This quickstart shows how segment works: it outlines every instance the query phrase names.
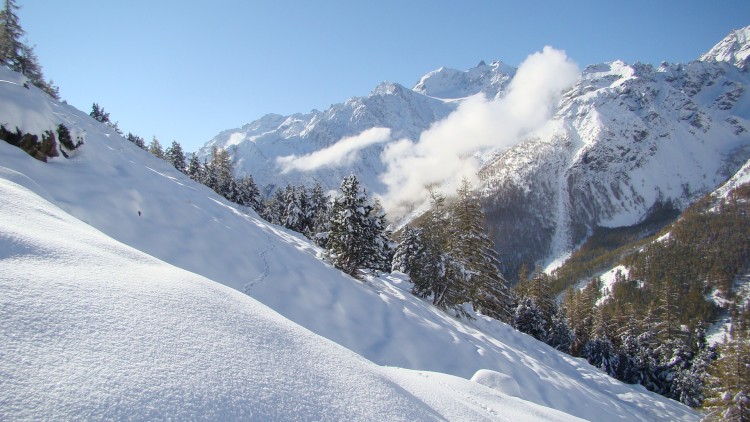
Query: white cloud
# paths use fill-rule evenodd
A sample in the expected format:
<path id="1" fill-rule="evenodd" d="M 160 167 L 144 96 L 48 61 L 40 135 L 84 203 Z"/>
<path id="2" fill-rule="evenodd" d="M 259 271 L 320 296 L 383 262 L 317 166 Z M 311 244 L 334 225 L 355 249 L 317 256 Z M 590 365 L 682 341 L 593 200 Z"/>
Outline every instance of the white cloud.
<path id="1" fill-rule="evenodd" d="M 387 128 L 371 128 L 355 136 L 344 138 L 327 148 L 302 156 L 291 155 L 277 158 L 277 162 L 282 168 L 282 173 L 287 173 L 293 171 L 312 171 L 322 167 L 336 167 L 351 164 L 357 157 L 357 153 L 362 149 L 373 144 L 385 142 L 391 139 L 391 130 Z"/>
<path id="2" fill-rule="evenodd" d="M 501 98 L 490 101 L 481 96 L 475 96 L 464 101 L 457 110 L 422 133 L 417 142 L 404 139 L 387 145 L 381 157 L 388 170 L 380 178 L 389 189 L 381 198 L 390 215 L 401 216 L 412 208 L 421 205 L 428 199 L 427 186 L 437 185 L 446 193 L 453 192 L 464 176 L 475 183 L 478 164 L 472 155 L 483 149 L 500 146 L 511 147 L 532 131 L 541 127 L 547 122 L 562 92 L 576 81 L 580 73 L 576 64 L 567 58 L 564 52 L 546 46 L 543 51 L 531 55 L 521 64 L 505 95 Z"/>

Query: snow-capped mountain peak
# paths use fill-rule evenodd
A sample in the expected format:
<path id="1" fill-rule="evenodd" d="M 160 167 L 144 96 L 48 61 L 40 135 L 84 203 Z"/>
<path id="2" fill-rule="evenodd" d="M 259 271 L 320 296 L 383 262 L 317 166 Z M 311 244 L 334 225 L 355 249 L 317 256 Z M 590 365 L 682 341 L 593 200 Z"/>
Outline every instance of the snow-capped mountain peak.
<path id="1" fill-rule="evenodd" d="M 750 26 L 748 26 L 738 30 L 734 30 L 706 53 L 700 57 L 700 61 L 721 61 L 729 63 L 739 68 L 747 70 L 750 66 L 750 60 L 747 59 L 750 57 Z"/>
<path id="2" fill-rule="evenodd" d="M 420 79 L 414 87 L 414 91 L 428 96 L 447 100 L 464 98 L 482 92 L 489 98 L 493 98 L 506 87 L 515 73 L 516 69 L 497 60 L 488 65 L 482 60 L 476 67 L 463 71 L 442 67 L 427 74 Z"/>

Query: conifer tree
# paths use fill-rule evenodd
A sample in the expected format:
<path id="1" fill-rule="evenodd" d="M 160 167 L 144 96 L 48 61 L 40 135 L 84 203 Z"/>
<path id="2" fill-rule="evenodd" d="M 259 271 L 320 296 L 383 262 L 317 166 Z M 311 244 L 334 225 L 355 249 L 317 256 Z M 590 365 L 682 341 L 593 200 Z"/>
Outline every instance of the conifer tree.
<path id="1" fill-rule="evenodd" d="M 468 289 L 466 299 L 471 302 L 476 310 L 486 315 L 510 323 L 512 314 L 511 307 L 512 302 L 510 288 L 498 269 L 500 265 L 495 251 L 494 244 L 485 231 L 485 216 L 478 199 L 472 192 L 471 184 L 465 178 L 457 192 L 457 202 L 453 208 L 453 223 L 450 231 L 451 241 L 449 251 L 467 275 Z"/>
<path id="2" fill-rule="evenodd" d="M 680 299 L 678 289 L 675 283 L 668 279 L 664 279 L 658 287 L 655 305 L 656 324 L 655 328 L 658 339 L 665 345 L 671 343 L 679 333 L 678 308 L 678 304 Z"/>
<path id="3" fill-rule="evenodd" d="M 23 43 L 21 40 L 25 33 L 20 24 L 17 12 L 19 8 L 15 0 L 5 0 L 3 9 L 0 13 L 0 63 L 7 66 L 16 71 L 20 71 L 19 61 L 23 51 Z"/>
<path id="4" fill-rule="evenodd" d="M 92 104 L 92 110 L 89 115 L 96 120 L 102 123 L 110 123 L 110 114 L 107 112 L 105 112 L 103 107 L 99 106 L 96 102 Z"/>
<path id="5" fill-rule="evenodd" d="M 193 180 L 203 184 L 204 181 L 204 174 L 203 167 L 200 162 L 196 153 L 191 153 L 189 158 L 187 172 L 188 176 Z"/>
<path id="6" fill-rule="evenodd" d="M 526 297 L 521 299 L 520 303 L 515 310 L 513 321 L 513 325 L 517 330 L 530 335 L 538 340 L 543 341 L 547 339 L 547 332 L 545 328 L 545 324 L 540 310 L 532 298 Z"/>
<path id="7" fill-rule="evenodd" d="M 327 234 L 330 228 L 328 223 L 330 219 L 330 207 L 329 205 L 330 199 L 325 193 L 321 184 L 317 182 L 312 189 L 309 196 L 309 217 L 310 224 L 305 234 L 308 238 L 313 240 L 320 246 L 325 248 L 327 243 Z"/>
<path id="8" fill-rule="evenodd" d="M 573 333 L 567 323 L 567 319 L 565 313 L 564 308 L 558 307 L 555 315 L 553 315 L 552 320 L 546 341 L 547 344 L 556 349 L 565 353 L 570 353 L 570 349 L 573 342 Z"/>
<path id="9" fill-rule="evenodd" d="M 234 169 L 228 153 L 226 150 L 213 146 L 210 159 L 204 166 L 205 176 L 205 184 L 220 195 L 233 202 L 236 200 L 238 190 L 236 180 L 234 176 Z"/>
<path id="10" fill-rule="evenodd" d="M 433 304 L 441 309 L 454 311 L 457 316 L 468 316 L 462 305 L 463 303 L 470 302 L 470 274 L 462 264 L 451 254 L 451 225 L 445 204 L 445 196 L 430 189 L 431 203 L 431 208 L 427 215 L 427 224 L 423 227 L 425 243 L 425 257 L 423 269 L 424 280 L 416 281 L 413 290 L 416 295 L 424 297 L 431 295 Z"/>
<path id="11" fill-rule="evenodd" d="M 695 331 L 692 355 L 689 365 L 678 371 L 672 383 L 672 397 L 689 406 L 696 408 L 702 406 L 705 397 L 706 383 L 708 376 L 708 368 L 711 364 L 718 356 L 714 346 L 708 345 L 704 329 L 698 326 Z"/>
<path id="12" fill-rule="evenodd" d="M 126 136 L 126 139 L 134 144 L 145 151 L 147 148 L 145 144 L 145 140 L 142 138 L 129 132 Z"/>
<path id="13" fill-rule="evenodd" d="M 263 207 L 263 218 L 270 223 L 275 224 L 282 225 L 282 217 L 286 209 L 286 206 L 284 202 L 284 192 L 280 189 L 276 189 L 272 197 L 266 201 Z"/>
<path id="14" fill-rule="evenodd" d="M 0 15 L 0 64 L 7 66 L 12 70 L 19 72 L 28 78 L 31 83 L 59 101 L 59 91 L 52 81 L 46 81 L 36 55 L 32 47 L 21 41 L 25 33 L 21 26 L 17 13 L 19 7 L 14 0 L 5 0 Z"/>
<path id="15" fill-rule="evenodd" d="M 608 323 L 609 316 L 605 312 L 605 307 L 600 305 L 595 308 L 591 334 L 582 352 L 582 356 L 588 360 L 590 364 L 599 368 L 611 376 L 616 376 L 620 365 L 619 360 L 619 356 L 612 341 L 613 334 Z"/>
<path id="16" fill-rule="evenodd" d="M 164 159 L 172 164 L 175 168 L 181 172 L 186 173 L 187 170 L 186 159 L 184 152 L 181 145 L 176 141 L 172 141 L 172 143 L 164 152 Z"/>
<path id="17" fill-rule="evenodd" d="M 287 185 L 284 192 L 283 201 L 285 205 L 284 211 L 282 217 L 282 225 L 291 230 L 302 233 L 305 227 L 306 218 L 304 210 L 303 202 L 307 202 L 303 198 L 306 194 L 303 187 L 300 191 L 300 189 L 291 185 Z"/>
<path id="18" fill-rule="evenodd" d="M 262 204 L 260 198 L 260 192 L 252 176 L 248 175 L 237 180 L 238 194 L 236 200 L 237 204 L 250 207 L 261 215 L 262 212 Z"/>
<path id="19" fill-rule="evenodd" d="M 341 193 L 334 201 L 331 218 L 331 228 L 328 239 L 331 259 L 335 267 L 352 276 L 357 276 L 359 269 L 364 268 L 367 261 L 368 246 L 367 244 L 368 218 L 372 208 L 367 202 L 366 196 L 361 189 L 356 176 L 350 175 L 343 180 L 340 187 Z"/>
<path id="20" fill-rule="evenodd" d="M 156 137 L 154 136 L 151 141 L 149 145 L 148 150 L 151 154 L 158 158 L 163 159 L 165 158 L 164 153 L 162 146 Z M 106 115 L 108 120 L 108 112 Z"/>
<path id="21" fill-rule="evenodd" d="M 418 228 L 413 228 L 407 225 L 402 230 L 398 239 L 398 244 L 395 249 L 391 268 L 393 272 L 397 271 L 409 275 L 413 281 L 416 275 L 420 273 L 422 265 L 421 260 L 424 256 L 424 252 L 425 246 L 422 237 L 422 231 Z"/>
<path id="22" fill-rule="evenodd" d="M 643 330 L 635 316 L 631 306 L 631 312 L 623 326 L 618 333 L 620 345 L 620 357 L 619 361 L 620 367 L 618 378 L 624 382 L 631 384 L 639 383 L 641 379 L 641 373 L 642 369 L 639 362 L 640 348 L 640 343 L 638 340 L 639 333 Z"/>
<path id="23" fill-rule="evenodd" d="M 548 275 L 540 271 L 538 271 L 529 279 L 523 284 L 519 283 L 518 288 L 522 295 L 531 298 L 534 302 L 539 311 L 545 326 L 545 329 L 548 330 L 552 323 L 552 318 L 556 312 L 557 306 L 553 295 L 551 289 Z"/>
<path id="24" fill-rule="evenodd" d="M 367 267 L 376 271 L 386 272 L 390 271 L 393 254 L 393 248 L 391 245 L 390 237 L 392 234 L 387 222 L 385 213 L 380 202 L 376 199 L 372 205 L 372 209 L 367 220 L 368 229 L 367 234 L 368 238 L 367 243 L 369 250 L 367 254 Z"/>
<path id="25" fill-rule="evenodd" d="M 750 342 L 747 330 L 733 327 L 729 338 L 724 341 L 719 350 L 719 357 L 709 366 L 709 388 L 705 403 L 705 407 L 708 413 L 708 420 L 735 421 L 750 421 Z"/>

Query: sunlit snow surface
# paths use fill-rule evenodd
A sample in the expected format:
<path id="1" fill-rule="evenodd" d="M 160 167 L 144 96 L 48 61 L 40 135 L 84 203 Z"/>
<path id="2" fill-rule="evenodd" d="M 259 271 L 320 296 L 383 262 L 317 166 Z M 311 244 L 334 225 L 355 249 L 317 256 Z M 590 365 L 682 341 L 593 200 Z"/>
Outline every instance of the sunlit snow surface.
<path id="1" fill-rule="evenodd" d="M 501 323 L 481 318 L 469 323 L 452 318 L 408 294 L 409 284 L 397 275 L 359 282 L 341 274 L 315 256 L 319 251 L 299 236 L 261 221 L 250 211 L 240 210 L 71 107 L 52 102 L 35 89 L 27 90 L 17 84 L 0 83 L 0 123 L 34 132 L 65 123 L 73 133 L 84 137 L 85 145 L 69 160 L 58 158 L 42 164 L 6 143 L 0 143 L 0 289 L 0 324 L 3 340 L 0 355 L 0 419 L 124 418 L 347 419 L 452 419 L 563 420 L 565 415 L 541 408 L 533 403 L 592 420 L 695 420 L 698 415 L 683 405 L 614 380 L 580 360 L 559 353 Z M 481 368 L 514 379 L 521 389 L 517 400 L 468 380 Z M 0 69 L 0 79 L 18 82 L 18 75 Z M 349 349 L 365 359 L 306 331 L 301 326 Z M 375 363 L 425 372 L 377 367 Z"/>

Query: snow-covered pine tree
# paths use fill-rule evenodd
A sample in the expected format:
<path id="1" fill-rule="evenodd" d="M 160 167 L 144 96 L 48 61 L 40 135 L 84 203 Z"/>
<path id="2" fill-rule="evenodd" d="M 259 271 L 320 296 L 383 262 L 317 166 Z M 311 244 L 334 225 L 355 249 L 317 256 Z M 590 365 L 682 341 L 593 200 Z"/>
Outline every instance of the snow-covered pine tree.
<path id="1" fill-rule="evenodd" d="M 475 309 L 483 314 L 505 322 L 510 322 L 512 318 L 511 306 L 512 302 L 511 292 L 507 282 L 499 271 L 499 262 L 495 251 L 494 244 L 485 231 L 485 217 L 478 198 L 473 194 L 471 184 L 465 178 L 457 191 L 457 202 L 452 208 L 453 217 L 450 231 L 449 252 L 467 275 L 468 289 L 466 300 L 471 302 Z"/>
<path id="2" fill-rule="evenodd" d="M 638 383 L 644 386 L 651 391 L 657 392 L 661 390 L 659 371 L 661 360 L 660 354 L 655 350 L 658 342 L 650 324 L 647 323 L 637 337 L 638 353 L 636 360 Z"/>
<path id="3" fill-rule="evenodd" d="M 598 298 L 599 292 L 600 280 L 594 279 L 582 290 L 578 290 L 572 287 L 567 290 L 562 306 L 565 308 L 565 313 L 568 319 L 568 324 L 573 332 L 573 343 L 571 346 L 571 354 L 577 357 L 581 356 L 583 348 L 589 340 L 593 325 L 593 311 L 595 302 Z"/>
<path id="4" fill-rule="evenodd" d="M 309 196 L 309 218 L 310 224 L 305 234 L 308 238 L 314 240 L 319 246 L 327 248 L 327 234 L 329 230 L 330 210 L 330 199 L 325 193 L 321 184 L 318 181 L 311 190 Z"/>
<path id="5" fill-rule="evenodd" d="M 413 272 L 414 274 L 421 272 L 421 258 L 424 254 L 425 245 L 422 239 L 422 231 L 418 228 L 413 228 L 407 225 L 401 231 L 398 238 L 398 243 L 395 249 L 390 271 L 396 272 L 397 271 L 411 276 Z"/>
<path id="6" fill-rule="evenodd" d="M 379 201 L 375 199 L 372 209 L 368 218 L 368 232 L 367 230 L 368 239 L 367 244 L 369 249 L 366 267 L 376 271 L 385 272 L 390 271 L 393 254 L 393 249 L 390 238 L 391 232 L 386 219 L 386 215 Z"/>
<path id="7" fill-rule="evenodd" d="M 191 153 L 188 162 L 187 175 L 193 180 L 199 183 L 204 183 L 204 169 L 200 162 L 196 153 Z"/>
<path id="8" fill-rule="evenodd" d="M 358 270 L 365 267 L 368 260 L 367 254 L 370 250 L 368 243 L 369 217 L 372 207 L 367 203 L 367 199 L 355 175 L 350 175 L 343 180 L 340 187 L 341 194 L 335 198 L 332 210 L 330 225 L 331 226 L 328 238 L 331 261 L 335 267 L 352 276 L 358 276 Z"/>
<path id="9" fill-rule="evenodd" d="M 306 220 L 306 216 L 303 208 L 302 199 L 306 194 L 303 186 L 301 189 L 291 185 L 287 185 L 284 191 L 283 200 L 285 207 L 281 219 L 283 226 L 291 230 L 301 233 L 303 232 Z"/>
<path id="10" fill-rule="evenodd" d="M 229 154 L 225 149 L 218 148 L 214 145 L 208 165 L 203 166 L 206 170 L 207 181 L 206 185 L 214 190 L 215 192 L 233 202 L 236 198 L 237 194 L 237 187 L 236 180 L 233 173 L 234 172 L 233 165 L 230 159 Z"/>
<path id="11" fill-rule="evenodd" d="M 549 331 L 547 336 L 546 343 L 556 349 L 565 353 L 570 353 L 570 349 L 573 341 L 573 333 L 567 323 L 567 319 L 565 313 L 564 308 L 558 307 L 556 312 L 553 316 Z"/>
<path id="12" fill-rule="evenodd" d="M 462 304 L 470 301 L 469 288 L 470 274 L 464 267 L 451 253 L 451 223 L 445 205 L 445 196 L 430 189 L 431 205 L 423 230 L 425 243 L 425 255 L 423 269 L 423 280 L 415 281 L 414 293 L 419 296 L 425 297 L 431 294 L 433 305 L 445 310 L 453 310 L 457 316 L 468 316 Z M 422 285 L 428 289 L 422 292 Z"/>
<path id="13" fill-rule="evenodd" d="M 550 277 L 545 273 L 541 271 L 537 271 L 528 282 L 528 286 L 526 294 L 530 297 L 533 298 L 539 310 L 548 330 L 552 323 L 552 318 L 556 312 L 557 306 L 550 284 Z"/>
<path id="14" fill-rule="evenodd" d="M 689 366 L 684 367 L 677 372 L 672 384 L 671 397 L 689 406 L 696 408 L 702 406 L 704 400 L 707 387 L 706 383 L 708 376 L 708 369 L 711 364 L 718 356 L 715 346 L 708 344 L 704 327 L 698 326 L 694 332 Z"/>
<path id="15" fill-rule="evenodd" d="M 286 209 L 286 206 L 284 202 L 284 192 L 280 189 L 276 189 L 270 199 L 266 200 L 263 206 L 263 218 L 267 221 L 274 224 L 282 225 L 282 217 Z"/>
<path id="16" fill-rule="evenodd" d="M 520 300 L 515 312 L 513 319 L 513 325 L 517 330 L 530 335 L 538 340 L 543 341 L 547 339 L 547 333 L 545 327 L 545 323 L 542 317 L 540 310 L 532 298 L 525 297 Z"/>
<path id="17" fill-rule="evenodd" d="M 237 180 L 237 184 L 238 194 L 236 198 L 236 203 L 240 205 L 250 207 L 261 215 L 262 209 L 262 203 L 260 199 L 260 193 L 252 175 L 247 175 Z"/>
<path id="18" fill-rule="evenodd" d="M 186 159 L 184 152 L 181 145 L 175 140 L 171 144 L 164 152 L 164 156 L 165 160 L 169 162 L 178 170 L 183 173 L 186 173 L 187 170 Z"/>
<path id="19" fill-rule="evenodd" d="M 619 379 L 627 383 L 632 384 L 639 383 L 641 370 L 639 366 L 638 358 L 640 353 L 640 344 L 638 340 L 639 333 L 642 332 L 642 328 L 636 317 L 631 304 L 628 317 L 618 333 L 620 346 L 620 362 Z"/>
<path id="20" fill-rule="evenodd" d="M 418 297 L 425 298 L 433 295 L 433 281 L 443 276 L 445 272 L 443 254 L 437 250 L 433 243 L 434 240 L 429 238 L 430 234 L 428 229 L 414 228 L 406 226 L 399 236 L 399 243 L 395 250 L 392 265 L 392 271 L 399 271 L 409 275 L 413 285 L 411 293 Z"/>

